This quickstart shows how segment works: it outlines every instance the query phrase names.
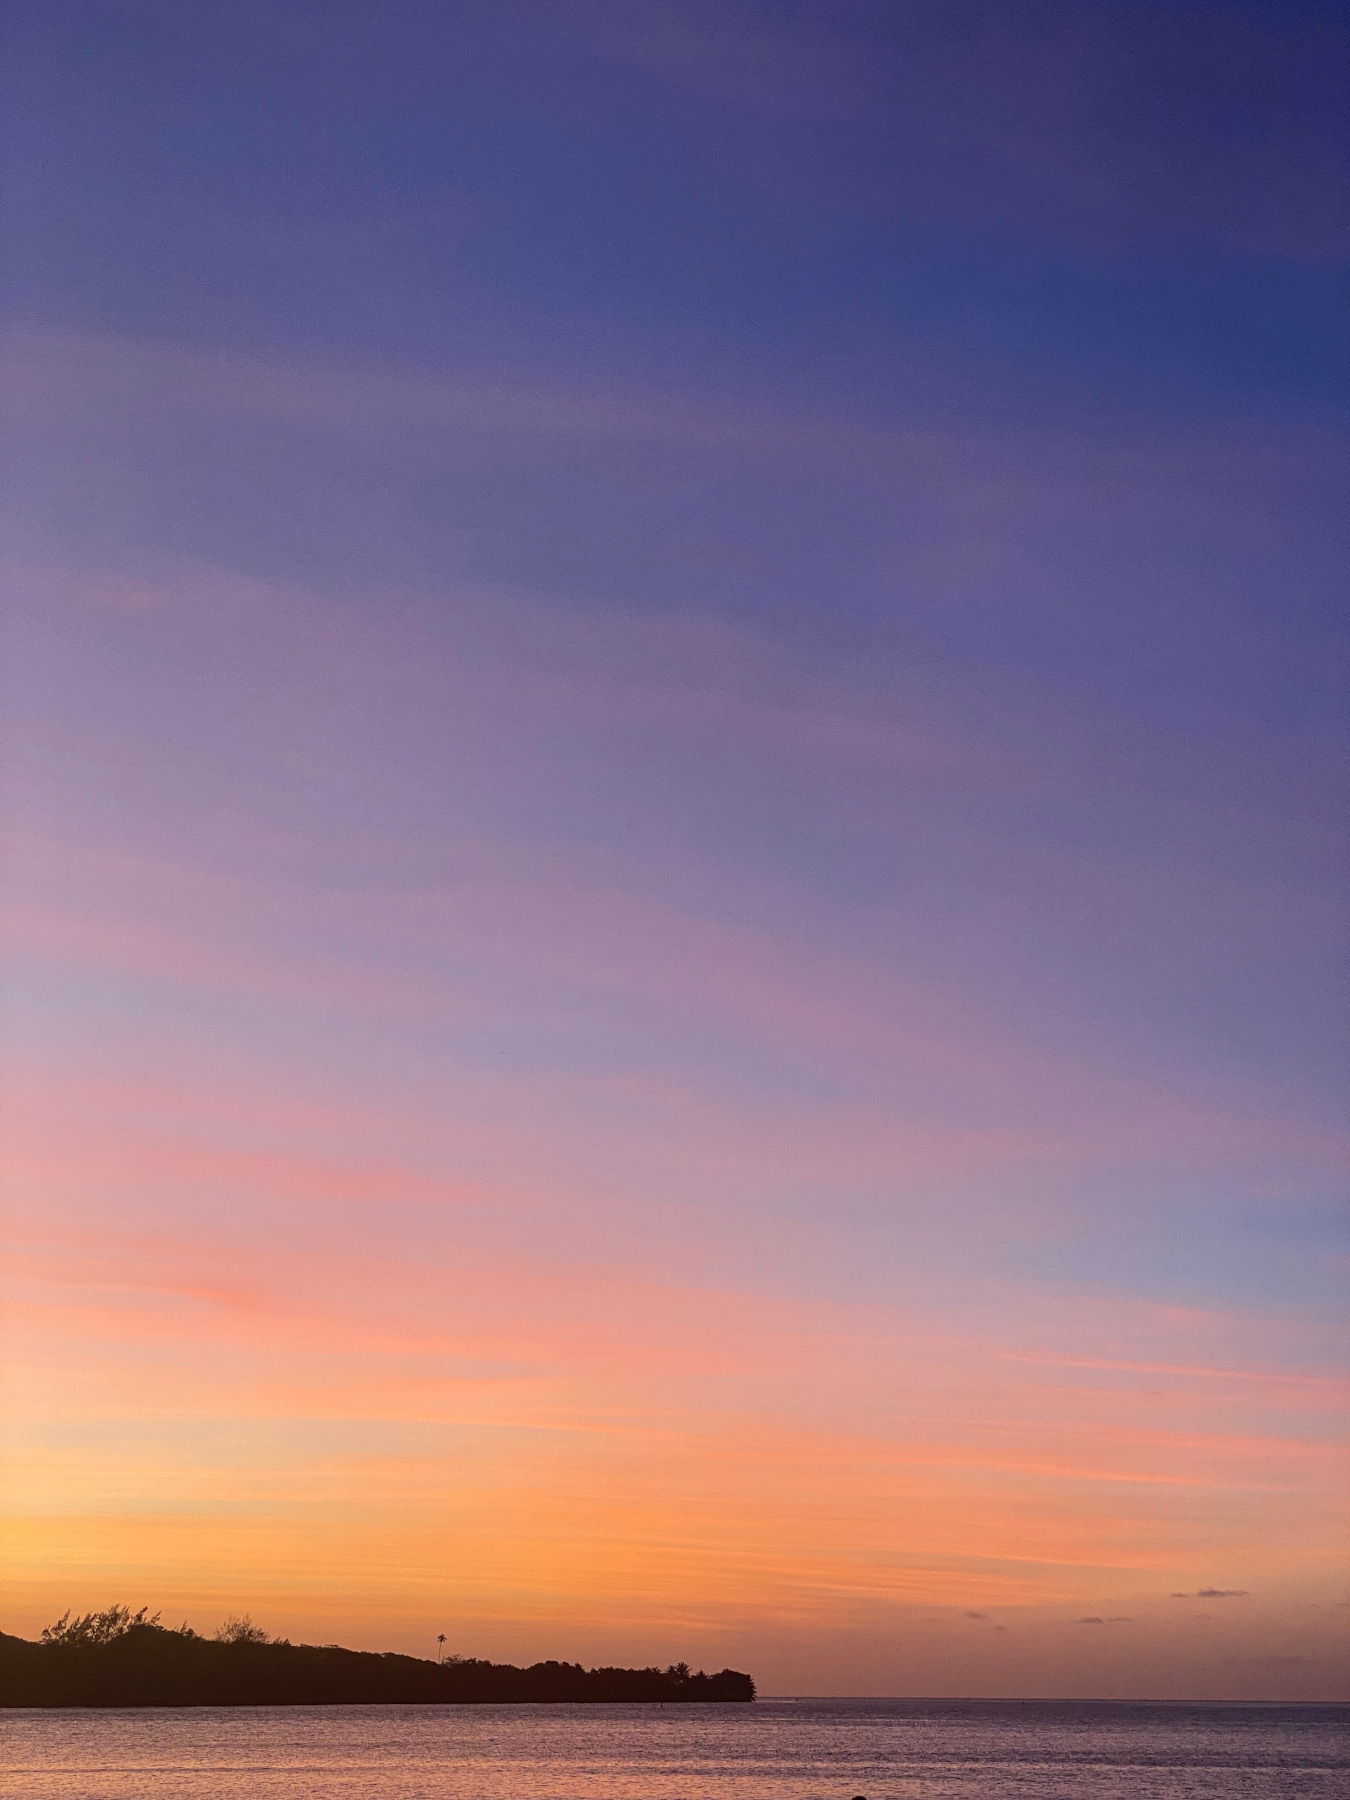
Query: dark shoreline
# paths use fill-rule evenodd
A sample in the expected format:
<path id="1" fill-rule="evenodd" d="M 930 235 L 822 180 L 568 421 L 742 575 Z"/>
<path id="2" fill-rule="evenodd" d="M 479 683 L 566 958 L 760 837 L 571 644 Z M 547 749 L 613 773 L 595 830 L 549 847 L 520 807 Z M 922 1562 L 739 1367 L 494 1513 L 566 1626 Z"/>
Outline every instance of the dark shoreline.
<path id="1" fill-rule="evenodd" d="M 391 1653 L 359 1652 L 335 1646 L 221 1642 L 140 1625 L 103 1644 L 48 1644 L 0 1634 L 0 1708 L 252 1707 L 404 1704 L 408 1705 L 751 1702 L 756 1688 L 750 1676 L 728 1669 L 712 1675 L 683 1670 L 599 1668 L 549 1661 L 522 1668 L 469 1658 L 442 1663 Z"/>

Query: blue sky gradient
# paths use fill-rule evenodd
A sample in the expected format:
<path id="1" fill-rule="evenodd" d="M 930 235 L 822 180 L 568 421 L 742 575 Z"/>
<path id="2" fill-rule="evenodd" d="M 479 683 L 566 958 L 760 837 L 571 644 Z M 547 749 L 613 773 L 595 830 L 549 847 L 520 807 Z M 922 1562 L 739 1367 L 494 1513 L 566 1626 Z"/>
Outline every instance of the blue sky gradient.
<path id="1" fill-rule="evenodd" d="M 87 1492 L 125 1497 L 96 1567 L 170 1609 L 234 1595 L 243 1576 L 225 1524 L 168 1574 L 107 1451 L 110 1418 L 165 1445 L 161 1503 L 203 1479 L 213 1434 L 231 1468 L 270 1468 L 278 1408 L 320 1459 L 342 1435 L 395 1485 L 369 1499 L 353 1569 L 412 1568 L 429 1552 L 398 1524 L 401 1431 L 445 1428 L 428 1369 L 529 1369 L 548 1357 L 597 1446 L 649 1410 L 707 1480 L 688 1542 L 648 1492 L 638 1451 L 596 1542 L 650 1542 L 683 1573 L 656 1599 L 598 1548 L 579 1602 L 528 1503 L 573 1467 L 429 1459 L 519 1527 L 506 1547 L 483 1522 L 480 1586 L 436 1592 L 502 1654 L 659 1655 L 673 1627 L 802 1691 L 914 1691 L 910 1636 L 973 1617 L 968 1559 L 1020 1511 L 991 1419 L 1069 1459 L 1025 1504 L 1036 1543 L 1130 1545 L 1130 1568 L 1006 1591 L 1033 1648 L 947 1647 L 921 1664 L 946 1691 L 1238 1693 L 1341 1691 L 1330 1627 L 1335 1444 L 1343 1440 L 1345 1083 L 1347 16 L 1332 5 L 126 5 L 17 0 L 3 25 L 3 335 L 9 861 L 4 1057 L 30 1125 L 11 1177 L 17 1256 L 36 1258 L 10 1430 L 34 1446 L 16 1619 L 109 1599 L 70 1592 L 80 1531 L 53 1500 L 73 1456 Z M 706 1449 L 729 1407 L 712 1357 L 677 1420 L 637 1389 L 645 1282 L 673 1282 L 729 1358 L 746 1435 L 862 1430 L 944 1391 L 989 1501 L 947 1571 L 892 1591 L 883 1475 L 856 1492 L 857 1568 L 825 1574 L 810 1477 L 789 1515 L 760 1512 L 755 1470 Z M 333 1436 L 344 1349 L 475 1270 L 501 1299 L 496 1326 L 403 1361 Z M 436 1622 L 357 1576 L 330 1605 L 263 1547 L 248 1566 L 280 1626 L 414 1645 Z M 1267 1608 L 1228 1658 L 1186 1647 L 1167 1594 L 1242 1587 Z M 1080 1434 L 1119 1431 L 1139 1510 L 1111 1520 L 1080 1495 Z M 266 1318 L 286 1397 L 261 1386 L 214 1267 Z M 1054 1621 L 1121 1608 L 1142 1623 L 1084 1666 Z M 95 1401 L 59 1319 L 73 1281 L 112 1386 Z M 723 1583 L 720 1547 L 761 1533 L 793 1575 Z M 614 1281 L 612 1360 L 591 1349 L 566 1295 Z M 963 1512 L 915 1475 L 905 1544 Z M 794 1388 L 781 1331 L 830 1340 Z M 145 1374 L 148 1343 L 188 1384 L 178 1412 Z M 1175 1426 L 1155 1426 L 1154 1364 L 1179 1385 Z M 310 1306 L 330 1373 L 292 1348 Z M 1022 1388 L 1051 1362 L 1092 1393 Z M 62 1450 L 36 1423 L 57 1392 Z M 1277 1396 L 1232 1407 L 1239 1378 Z M 365 1258 L 376 1302 L 344 1285 Z"/>

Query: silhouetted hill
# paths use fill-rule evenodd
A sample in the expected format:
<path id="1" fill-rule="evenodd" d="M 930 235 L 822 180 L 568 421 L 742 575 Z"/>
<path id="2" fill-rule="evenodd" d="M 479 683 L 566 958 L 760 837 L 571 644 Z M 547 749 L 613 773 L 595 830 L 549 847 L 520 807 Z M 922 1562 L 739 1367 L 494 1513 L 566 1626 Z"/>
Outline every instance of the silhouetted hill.
<path id="1" fill-rule="evenodd" d="M 550 1661 L 523 1668 L 467 1658 L 443 1664 L 392 1653 L 381 1654 L 286 1643 L 223 1642 L 147 1625 L 136 1625 L 104 1644 L 37 1643 L 0 1633 L 0 1705 L 9 1707 L 261 1706 L 393 1703 L 432 1704 L 582 1702 L 748 1702 L 755 1698 L 750 1676 L 727 1669 L 712 1676 L 675 1669 L 585 1669 L 580 1665 Z"/>

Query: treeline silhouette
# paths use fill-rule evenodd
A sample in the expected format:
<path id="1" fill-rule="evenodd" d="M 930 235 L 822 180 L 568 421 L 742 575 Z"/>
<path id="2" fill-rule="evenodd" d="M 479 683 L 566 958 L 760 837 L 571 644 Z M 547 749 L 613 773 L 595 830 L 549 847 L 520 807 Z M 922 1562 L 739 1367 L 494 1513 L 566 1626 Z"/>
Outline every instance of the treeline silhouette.
<path id="1" fill-rule="evenodd" d="M 166 1628 L 155 1614 L 118 1607 L 72 1619 L 68 1613 L 35 1642 L 0 1633 L 0 1705 L 7 1707 L 130 1707 L 400 1704 L 684 1702 L 749 1702 L 756 1696 L 751 1677 L 728 1669 L 712 1675 L 677 1664 L 664 1669 L 586 1668 L 552 1660 L 524 1668 L 461 1656 L 438 1662 L 389 1652 L 374 1653 L 272 1640 L 246 1617 L 230 1619 L 209 1639 L 186 1627 Z"/>

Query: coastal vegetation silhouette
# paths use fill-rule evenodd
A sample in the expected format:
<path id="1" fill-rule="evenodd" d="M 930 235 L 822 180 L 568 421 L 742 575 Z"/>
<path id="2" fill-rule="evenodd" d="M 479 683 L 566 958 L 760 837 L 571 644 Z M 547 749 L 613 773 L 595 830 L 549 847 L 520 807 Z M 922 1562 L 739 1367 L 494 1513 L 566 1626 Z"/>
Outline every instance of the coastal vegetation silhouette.
<path id="1" fill-rule="evenodd" d="M 173 1629 L 162 1624 L 158 1613 L 117 1606 L 73 1618 L 69 1611 L 32 1641 L 0 1633 L 0 1707 L 133 1707 L 379 1704 L 750 1702 L 756 1695 L 751 1676 L 727 1669 L 711 1675 L 678 1662 L 664 1669 L 586 1668 L 579 1664 L 546 1660 L 526 1668 L 463 1656 L 422 1659 L 391 1652 L 358 1652 L 336 1645 L 296 1645 L 270 1636 L 246 1615 L 230 1617 L 208 1638 L 184 1623 Z"/>

